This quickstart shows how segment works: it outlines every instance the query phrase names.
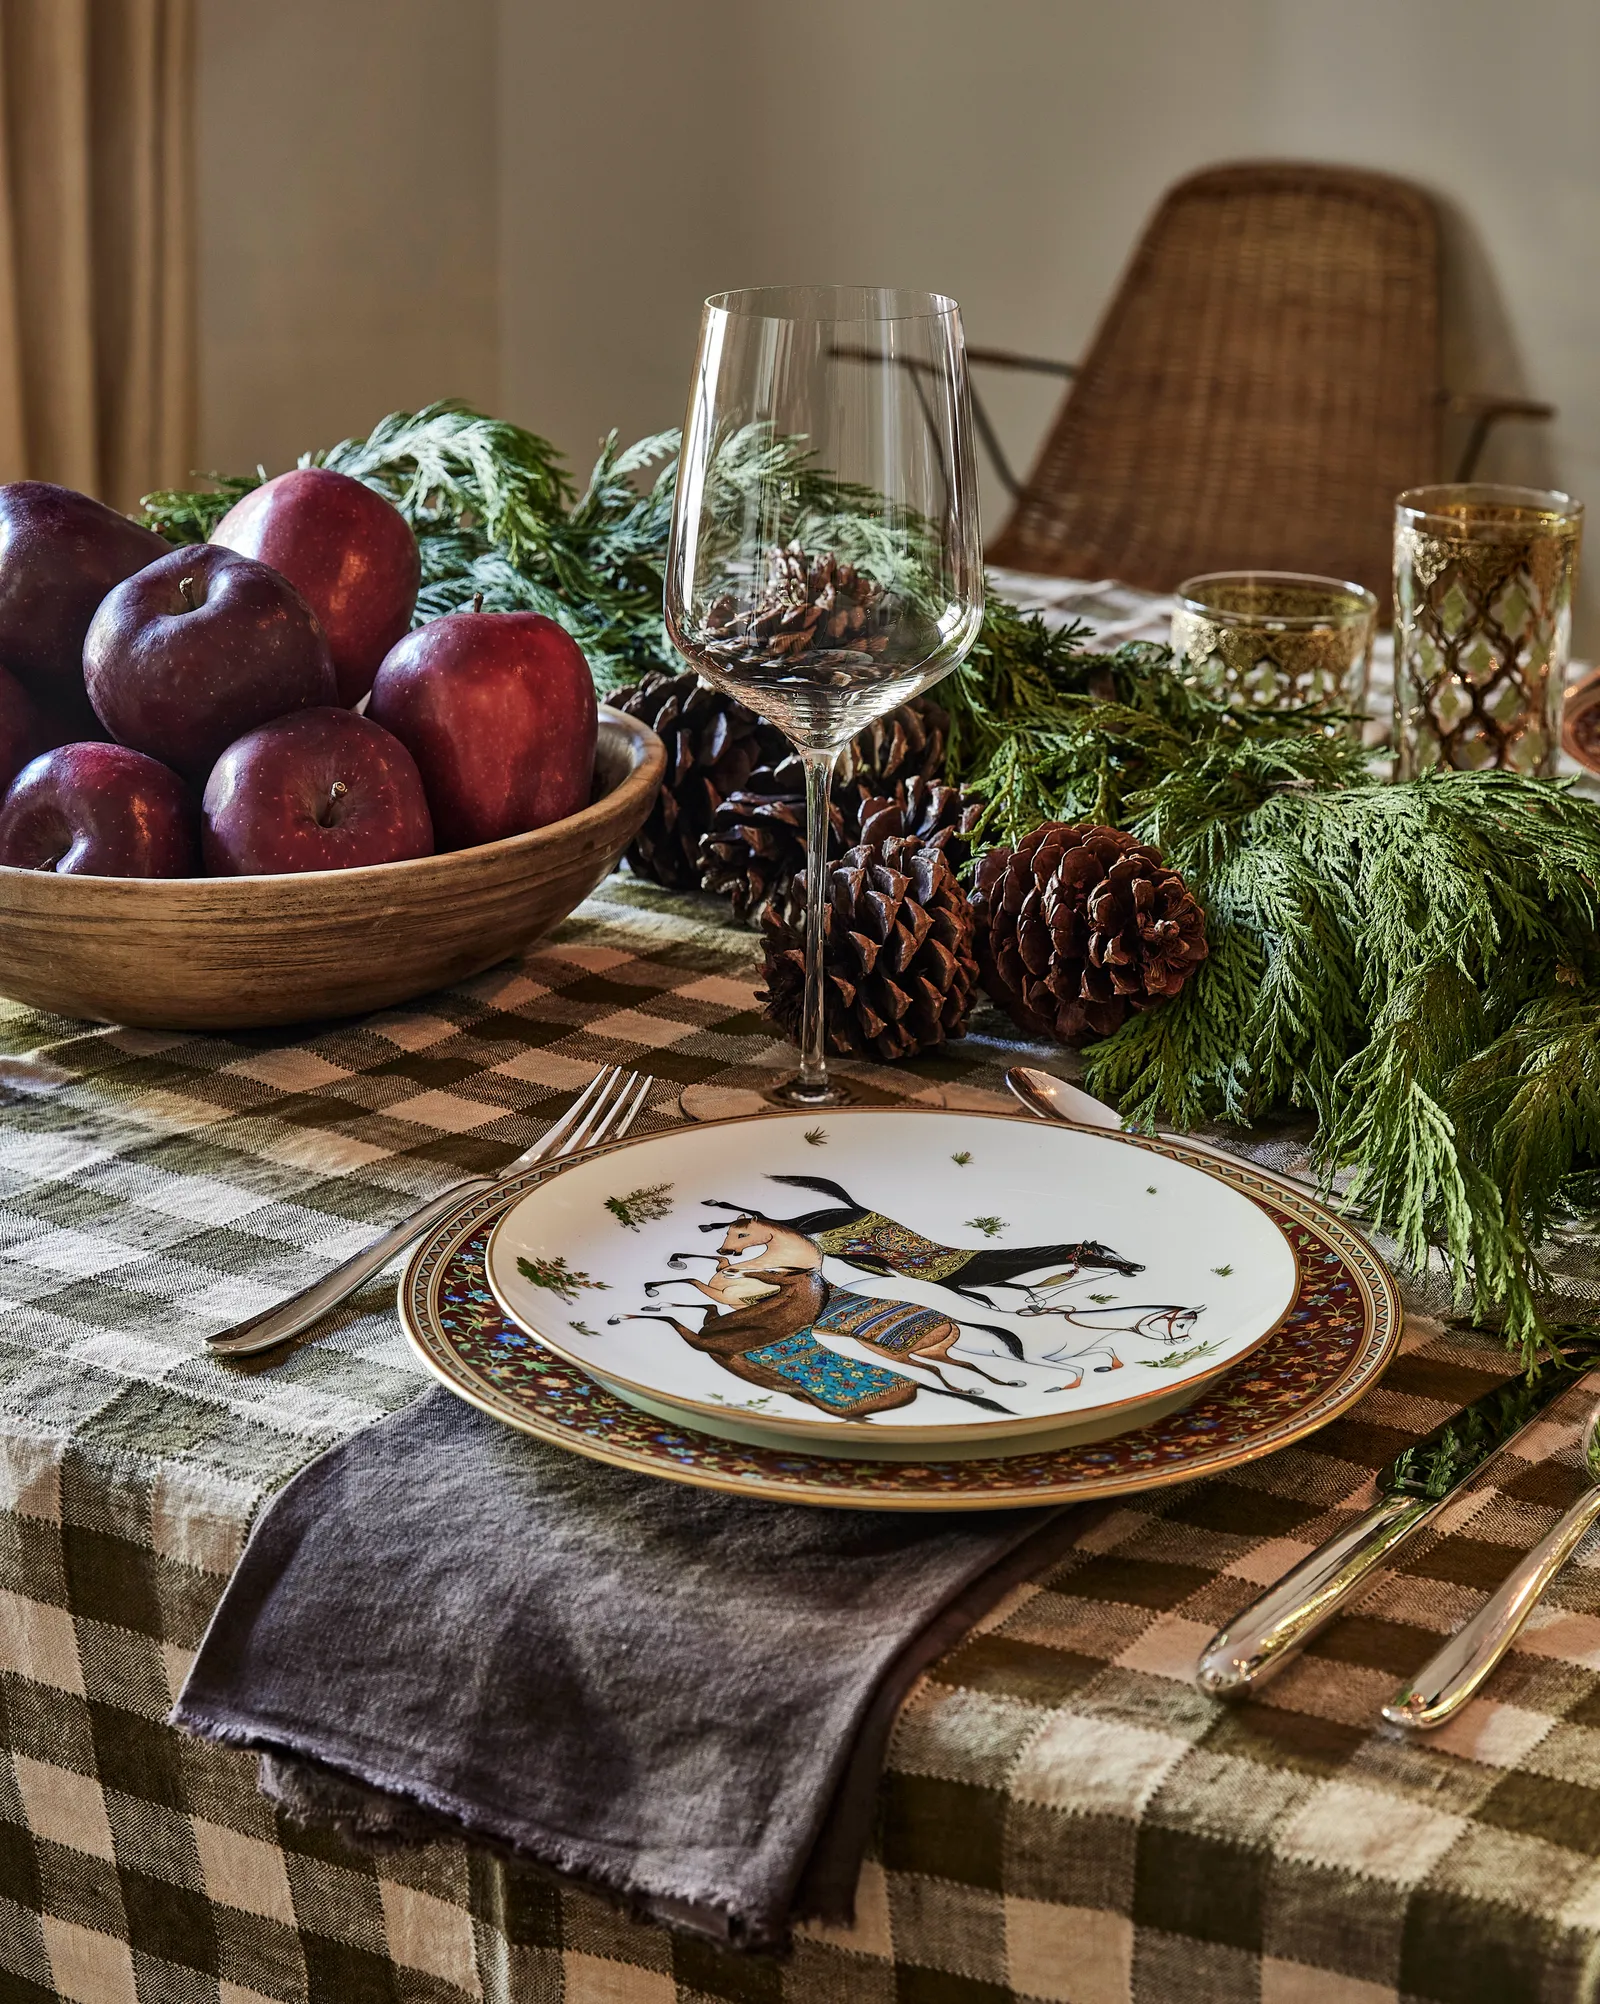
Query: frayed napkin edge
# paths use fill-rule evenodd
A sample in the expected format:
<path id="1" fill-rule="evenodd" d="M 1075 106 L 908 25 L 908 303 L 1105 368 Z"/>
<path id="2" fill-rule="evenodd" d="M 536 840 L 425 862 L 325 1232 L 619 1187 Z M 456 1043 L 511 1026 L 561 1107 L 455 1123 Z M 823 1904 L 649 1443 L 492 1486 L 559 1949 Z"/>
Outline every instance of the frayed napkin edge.
<path id="1" fill-rule="evenodd" d="M 583 1858 L 577 1849 L 543 1832 L 535 1844 L 487 1825 L 481 1813 L 423 1785 L 354 1773 L 310 1743 L 290 1744 L 247 1722 L 191 1708 L 180 1699 L 167 1716 L 168 1724 L 196 1738 L 288 1761 L 312 1761 L 340 1779 L 387 1796 L 435 1821 L 437 1841 L 464 1840 L 531 1868 L 550 1881 L 599 1896 L 626 1915 L 750 1952 L 783 1954 L 791 1949 L 794 1929 L 806 1923 L 848 1927 L 854 1922 L 854 1887 L 842 1908 L 832 1902 L 801 1903 L 797 1895 L 782 1918 L 741 1911 L 686 1887 L 646 1886 L 614 1858 Z M 358 1829 L 359 1818 L 319 1807 L 313 1823 L 289 1801 L 267 1795 L 301 1827 L 330 1827 L 359 1849 L 375 1852 L 413 1848 L 416 1840 Z"/>

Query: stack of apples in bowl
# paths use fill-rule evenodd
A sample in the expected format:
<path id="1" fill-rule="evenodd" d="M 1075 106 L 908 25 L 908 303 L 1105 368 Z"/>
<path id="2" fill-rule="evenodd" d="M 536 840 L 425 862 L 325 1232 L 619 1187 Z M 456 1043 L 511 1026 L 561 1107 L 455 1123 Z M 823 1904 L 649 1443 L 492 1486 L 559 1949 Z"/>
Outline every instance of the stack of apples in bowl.
<path id="1" fill-rule="evenodd" d="M 70 1014 L 180 1028 L 295 1021 L 380 1006 L 491 964 L 557 922 L 613 866 L 650 806 L 663 760 L 652 734 L 598 706 L 584 655 L 561 625 L 540 615 L 465 609 L 412 627 L 420 579 L 419 549 L 408 521 L 373 487 L 326 468 L 300 467 L 246 494 L 201 545 L 179 548 L 85 495 L 37 481 L 0 486 L 0 990 Z"/>

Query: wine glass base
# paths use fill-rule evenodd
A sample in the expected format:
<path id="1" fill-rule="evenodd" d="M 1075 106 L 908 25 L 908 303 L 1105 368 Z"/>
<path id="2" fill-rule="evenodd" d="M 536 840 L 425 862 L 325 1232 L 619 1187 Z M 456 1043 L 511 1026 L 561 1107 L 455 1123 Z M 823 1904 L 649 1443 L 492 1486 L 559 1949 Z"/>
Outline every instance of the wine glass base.
<path id="1" fill-rule="evenodd" d="M 764 1096 L 774 1105 L 795 1111 L 815 1111 L 860 1104 L 860 1095 L 846 1083 L 833 1077 L 818 1083 L 807 1083 L 797 1077 L 772 1088 Z"/>

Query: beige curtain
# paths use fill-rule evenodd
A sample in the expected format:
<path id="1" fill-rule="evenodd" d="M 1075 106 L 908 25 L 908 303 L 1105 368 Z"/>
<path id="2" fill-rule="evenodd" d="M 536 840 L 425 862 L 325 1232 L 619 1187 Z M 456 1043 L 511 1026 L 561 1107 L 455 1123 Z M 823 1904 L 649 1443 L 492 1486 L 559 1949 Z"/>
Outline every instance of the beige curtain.
<path id="1" fill-rule="evenodd" d="M 41 478 L 72 486 L 128 510 L 152 487 L 186 483 L 194 462 L 193 100 L 194 0 L 0 0 L 0 479 Z"/>

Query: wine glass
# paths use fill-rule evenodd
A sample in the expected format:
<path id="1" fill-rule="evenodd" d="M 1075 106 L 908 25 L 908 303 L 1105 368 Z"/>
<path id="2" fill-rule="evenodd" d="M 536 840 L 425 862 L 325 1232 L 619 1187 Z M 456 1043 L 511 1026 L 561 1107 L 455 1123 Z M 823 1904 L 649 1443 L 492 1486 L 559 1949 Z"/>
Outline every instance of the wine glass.
<path id="1" fill-rule="evenodd" d="M 955 669 L 975 642 L 983 614 L 983 575 L 968 382 L 959 309 L 947 296 L 895 289 L 816 286 L 762 288 L 715 295 L 705 305 L 680 458 L 665 590 L 665 620 L 673 644 L 703 678 L 771 720 L 795 746 L 804 767 L 807 804 L 806 965 L 799 1074 L 771 1096 L 788 1105 L 814 1109 L 849 1103 L 854 1095 L 827 1075 L 823 958 L 830 783 L 839 750 L 866 725 Z"/>

